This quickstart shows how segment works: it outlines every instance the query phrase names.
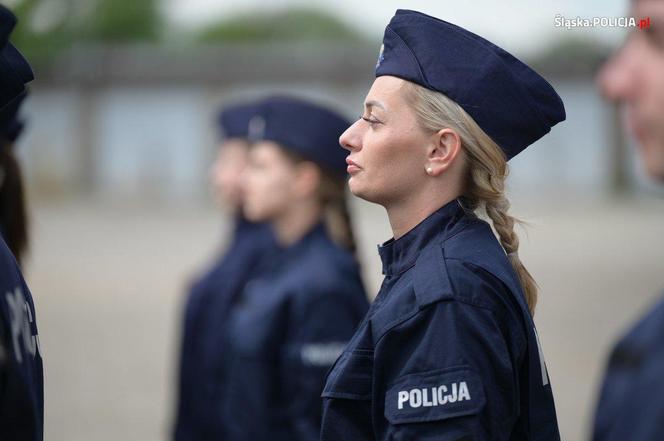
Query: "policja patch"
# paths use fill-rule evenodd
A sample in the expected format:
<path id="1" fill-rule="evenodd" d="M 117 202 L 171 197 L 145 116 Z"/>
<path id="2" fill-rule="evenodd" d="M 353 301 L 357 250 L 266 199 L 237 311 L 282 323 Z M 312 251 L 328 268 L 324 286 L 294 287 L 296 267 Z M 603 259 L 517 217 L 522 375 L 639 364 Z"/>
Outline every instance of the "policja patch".
<path id="1" fill-rule="evenodd" d="M 385 403 L 385 416 L 392 424 L 433 421 L 478 413 L 485 404 L 485 397 L 482 383 L 478 375 L 466 366 L 458 366 L 445 369 L 407 375 L 397 379 L 394 385 L 386 392 Z"/>

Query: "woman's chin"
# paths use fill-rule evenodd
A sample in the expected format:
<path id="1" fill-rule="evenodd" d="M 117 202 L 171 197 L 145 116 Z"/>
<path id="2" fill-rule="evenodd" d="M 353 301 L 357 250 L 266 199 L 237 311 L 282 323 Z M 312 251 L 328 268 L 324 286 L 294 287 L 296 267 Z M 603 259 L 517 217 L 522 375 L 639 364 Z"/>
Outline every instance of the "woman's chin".
<path id="1" fill-rule="evenodd" d="M 375 203 L 379 203 L 375 196 L 372 192 L 367 189 L 366 186 L 359 182 L 353 181 L 354 177 L 351 177 L 348 183 L 349 189 L 354 196 L 369 202 Z"/>
<path id="2" fill-rule="evenodd" d="M 266 219 L 261 215 L 260 211 L 253 209 L 245 205 L 242 211 L 245 218 L 251 222 L 262 222 Z"/>
<path id="3" fill-rule="evenodd" d="M 351 176 L 348 181 L 348 187 L 350 191 L 354 196 L 358 197 L 363 198 L 362 193 L 363 195 L 362 186 L 360 182 L 359 183 L 356 177 Z"/>

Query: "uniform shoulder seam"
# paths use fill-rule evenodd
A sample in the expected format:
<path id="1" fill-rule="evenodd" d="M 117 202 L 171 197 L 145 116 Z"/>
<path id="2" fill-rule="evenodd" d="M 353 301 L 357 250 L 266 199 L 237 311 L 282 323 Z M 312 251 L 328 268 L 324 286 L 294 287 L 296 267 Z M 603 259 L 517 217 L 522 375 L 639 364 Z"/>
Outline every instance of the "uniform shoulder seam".
<path id="1" fill-rule="evenodd" d="M 457 302 L 462 303 L 488 311 L 494 315 L 497 314 L 496 308 L 491 307 L 485 304 L 479 302 L 475 302 L 470 299 L 465 299 L 454 297 L 446 297 L 418 308 L 393 320 L 386 325 L 382 327 L 382 330 L 376 340 L 375 345 L 378 345 L 385 335 L 386 335 L 392 330 L 401 324 L 410 320 L 434 306 L 437 306 L 441 303 L 448 303 Z"/>

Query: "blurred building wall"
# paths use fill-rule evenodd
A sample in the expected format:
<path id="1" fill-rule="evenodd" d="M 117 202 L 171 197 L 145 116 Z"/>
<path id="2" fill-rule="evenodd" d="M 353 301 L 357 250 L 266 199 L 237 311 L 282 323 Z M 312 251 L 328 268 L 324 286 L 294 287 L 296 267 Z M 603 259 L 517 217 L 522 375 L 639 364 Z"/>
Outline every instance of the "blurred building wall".
<path id="1" fill-rule="evenodd" d="M 159 201 L 202 201 L 207 195 L 206 180 L 216 141 L 214 114 L 222 104 L 274 92 L 291 92 L 329 103 L 354 119 L 361 111 L 361 105 L 372 79 L 374 48 L 290 44 L 274 46 L 249 46 L 201 49 L 174 53 L 147 47 L 115 48 L 74 48 L 46 71 L 40 72 L 24 111 L 30 123 L 20 148 L 29 178 L 36 193 L 50 195 L 74 193 L 121 199 L 153 199 Z M 564 75 L 559 72 L 542 72 L 555 86 L 566 104 L 567 121 L 553 129 L 552 134 L 512 161 L 513 173 L 510 185 L 519 191 L 600 195 L 611 191 L 611 154 L 608 145 L 614 133 L 615 116 L 597 94 L 591 71 Z M 625 167 L 631 183 L 639 181 L 630 152 Z"/>

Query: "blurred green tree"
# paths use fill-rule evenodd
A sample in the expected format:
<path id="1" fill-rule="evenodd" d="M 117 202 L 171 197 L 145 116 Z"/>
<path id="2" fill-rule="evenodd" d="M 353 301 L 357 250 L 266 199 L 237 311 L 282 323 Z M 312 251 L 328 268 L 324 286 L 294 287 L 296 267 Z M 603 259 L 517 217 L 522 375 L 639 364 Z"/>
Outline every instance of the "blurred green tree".
<path id="1" fill-rule="evenodd" d="M 18 23 L 11 37 L 13 42 L 33 63 L 50 58 L 50 54 L 55 54 L 71 43 L 74 38 L 73 29 L 71 25 L 71 20 L 66 18 L 73 4 L 71 0 L 56 0 L 51 2 L 36 0 L 19 0 L 15 5 L 11 5 L 12 10 L 18 19 Z"/>
<path id="2" fill-rule="evenodd" d="M 117 43 L 141 41 L 157 41 L 160 36 L 163 24 L 163 20 L 156 0 L 96 0 L 97 5 L 85 22 L 80 36 L 88 41 Z"/>
<path id="3" fill-rule="evenodd" d="M 49 61 L 65 48 L 78 42 L 95 43 L 125 43 L 139 41 L 158 41 L 163 27 L 163 19 L 159 6 L 159 0 L 15 0 L 10 6 L 20 22 L 12 35 L 12 40 L 33 63 Z"/>
<path id="4" fill-rule="evenodd" d="M 536 66 L 541 66 L 544 70 L 568 74 L 579 73 L 593 73 L 602 63 L 611 52 L 612 48 L 605 43 L 592 37 L 572 37 L 562 38 L 553 42 L 547 47 L 544 48 L 535 56 L 528 60 Z"/>
<path id="5" fill-rule="evenodd" d="M 47 63 L 57 56 L 59 52 L 76 43 L 121 44 L 137 42 L 162 42 L 167 24 L 161 10 L 163 0 L 14 0 L 10 5 L 20 22 L 11 39 L 23 51 L 33 64 Z M 322 41 L 326 40 L 359 42 L 366 40 L 363 35 L 333 15 L 322 11 L 310 8 L 292 8 L 272 12 L 248 13 L 226 18 L 193 31 L 195 43 L 243 42 L 288 41 Z"/>
<path id="6" fill-rule="evenodd" d="M 336 17 L 326 12 L 310 8 L 292 8 L 284 10 L 257 14 L 243 14 L 223 19 L 204 27 L 197 35 L 197 41 L 205 43 L 232 42 L 247 42 L 309 40 L 361 41 L 365 38 L 358 32 Z"/>

